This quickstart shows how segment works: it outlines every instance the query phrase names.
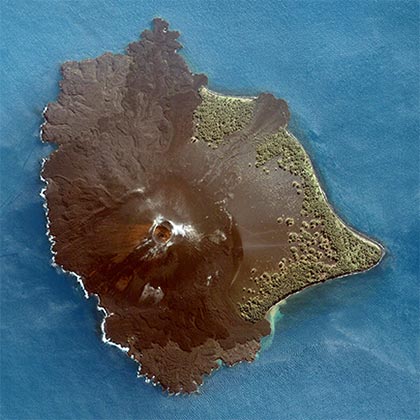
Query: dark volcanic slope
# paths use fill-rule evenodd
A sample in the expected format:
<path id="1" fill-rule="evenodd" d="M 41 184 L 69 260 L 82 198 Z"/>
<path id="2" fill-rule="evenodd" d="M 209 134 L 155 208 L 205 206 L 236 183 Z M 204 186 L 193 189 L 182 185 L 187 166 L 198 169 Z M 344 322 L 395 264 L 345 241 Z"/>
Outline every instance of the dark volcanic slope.
<path id="1" fill-rule="evenodd" d="M 350 231 L 333 215 L 321 194 L 308 159 L 295 140 L 285 130 L 289 116 L 287 103 L 264 93 L 254 100 L 236 99 L 212 94 L 201 87 L 206 84 L 206 76 L 192 74 L 179 54 L 178 32 L 169 32 L 167 22 L 156 19 L 152 31 L 144 31 L 140 41 L 130 44 L 126 55 L 106 54 L 94 60 L 64 63 L 59 100 L 47 106 L 42 134 L 43 140 L 58 143 L 58 148 L 45 163 L 42 174 L 47 182 L 46 194 L 50 229 L 56 264 L 81 276 L 88 294 L 96 294 L 107 313 L 105 332 L 108 339 L 124 347 L 141 365 L 140 373 L 172 392 L 193 392 L 220 360 L 229 365 L 244 360 L 252 361 L 260 346 L 260 339 L 271 331 L 264 315 L 271 306 L 290 293 L 331 277 L 369 268 L 380 259 L 380 248 Z M 301 244 L 311 239 L 314 253 L 313 259 L 306 256 Z M 369 256 L 362 261 L 360 255 L 344 253 L 349 247 Z M 306 228 L 314 238 L 298 240 Z M 354 242 L 343 240 L 345 233 Z M 312 204 L 317 200 L 321 203 L 319 208 Z"/>

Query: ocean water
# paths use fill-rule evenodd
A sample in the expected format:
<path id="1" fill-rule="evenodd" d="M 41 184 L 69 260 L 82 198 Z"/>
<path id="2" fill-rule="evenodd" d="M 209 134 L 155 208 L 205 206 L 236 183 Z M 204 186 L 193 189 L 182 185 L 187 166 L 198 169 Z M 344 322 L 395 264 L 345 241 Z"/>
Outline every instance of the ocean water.
<path id="1" fill-rule="evenodd" d="M 0 153 L 1 197 L 1 412 L 1 419 L 278 419 L 419 419 L 419 137 L 419 5 L 417 1 L 273 1 L 265 0 L 253 1 L 127 1 L 1 0 L 1 73 L 0 86 L 1 112 Z M 288 101 L 293 115 L 292 131 L 300 138 L 314 161 L 320 180 L 338 214 L 355 228 L 380 241 L 388 252 L 380 265 L 369 272 L 332 281 L 289 298 L 277 318 L 274 335 L 255 363 L 221 369 L 206 380 L 200 394 L 186 397 L 168 397 L 136 377 L 136 365 L 121 352 L 100 342 L 100 315 L 93 300 L 86 301 L 73 278 L 58 273 L 51 267 L 39 178 L 40 160 L 52 150 L 38 140 L 44 105 L 57 98 L 60 62 L 93 57 L 106 51 L 119 52 L 146 27 L 154 16 L 161 16 L 182 32 L 183 54 L 194 71 L 208 74 L 211 89 L 246 95 L 268 90 Z"/>

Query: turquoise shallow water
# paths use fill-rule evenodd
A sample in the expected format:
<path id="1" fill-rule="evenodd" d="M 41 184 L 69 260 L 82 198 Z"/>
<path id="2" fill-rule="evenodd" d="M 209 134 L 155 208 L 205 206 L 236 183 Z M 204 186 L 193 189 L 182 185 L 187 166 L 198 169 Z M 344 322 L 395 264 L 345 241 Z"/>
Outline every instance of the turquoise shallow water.
<path id="1" fill-rule="evenodd" d="M 237 419 L 241 418 L 328 419 L 410 419 L 419 418 L 419 279 L 418 168 L 419 113 L 418 54 L 419 8 L 416 1 L 216 1 L 44 1 L 1 1 L 1 168 L 1 417 L 7 419 L 123 419 L 154 418 L 177 419 L 198 418 Z M 100 343 L 99 316 L 93 301 L 85 301 L 73 278 L 58 274 L 51 265 L 38 177 L 41 159 L 51 150 L 38 139 L 42 108 L 58 94 L 59 62 L 93 57 L 106 51 L 120 52 L 157 14 L 169 20 L 173 27 L 182 31 L 183 54 L 195 71 L 208 73 L 211 89 L 241 94 L 271 91 L 289 102 L 293 115 L 292 130 L 299 137 L 314 160 L 320 179 L 332 204 L 348 223 L 383 243 L 388 252 L 380 266 L 367 273 L 330 282 L 288 298 L 271 344 L 253 364 L 241 364 L 231 369 L 223 368 L 207 379 L 200 395 L 170 399 L 135 377 L 135 364 L 117 349 Z"/>

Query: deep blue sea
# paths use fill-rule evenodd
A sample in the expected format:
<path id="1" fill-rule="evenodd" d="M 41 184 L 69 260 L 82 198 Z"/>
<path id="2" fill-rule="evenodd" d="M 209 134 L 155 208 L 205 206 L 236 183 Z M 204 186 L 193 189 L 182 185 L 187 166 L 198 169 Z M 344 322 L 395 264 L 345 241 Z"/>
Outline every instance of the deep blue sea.
<path id="1" fill-rule="evenodd" d="M 1 105 L 1 200 L 1 419 L 361 419 L 419 419 L 419 296 L 419 3 L 415 1 L 294 1 L 267 0 L 249 1 L 197 1 L 1 0 L 1 77 L 0 81 Z M 51 267 L 39 176 L 41 159 L 52 150 L 38 140 L 42 109 L 57 96 L 60 62 L 94 57 L 106 51 L 119 52 L 159 15 L 182 32 L 183 54 L 194 71 L 208 74 L 212 90 L 246 95 L 268 90 L 288 101 L 293 115 L 292 129 L 311 155 L 327 195 L 340 216 L 355 228 L 380 241 L 388 252 L 380 265 L 368 273 L 336 280 L 312 288 L 286 300 L 272 342 L 255 363 L 221 369 L 206 380 L 200 395 L 168 397 L 136 377 L 136 365 L 116 348 L 102 344 L 99 329 L 100 315 L 93 300 L 86 301 L 73 278 L 58 273 Z"/>

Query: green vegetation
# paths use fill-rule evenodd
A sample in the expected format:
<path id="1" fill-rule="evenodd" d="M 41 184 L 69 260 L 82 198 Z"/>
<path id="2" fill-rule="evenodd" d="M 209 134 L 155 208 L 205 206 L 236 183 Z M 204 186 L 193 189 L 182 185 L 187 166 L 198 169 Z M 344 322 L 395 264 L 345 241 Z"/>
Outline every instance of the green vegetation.
<path id="1" fill-rule="evenodd" d="M 193 140 L 204 141 L 215 147 L 222 142 L 225 137 L 246 127 L 251 120 L 255 106 L 255 100 L 236 97 L 226 96 L 214 93 L 202 87 L 200 94 L 202 98 L 202 102 L 199 107 L 195 110 L 194 115 L 195 132 Z"/>
<path id="2" fill-rule="evenodd" d="M 255 322 L 263 318 L 272 306 L 289 295 L 313 284 L 332 278 L 366 270 L 376 264 L 381 258 L 382 250 L 379 245 L 355 232 L 344 224 L 331 209 L 319 184 L 308 156 L 296 138 L 284 128 L 277 133 L 260 138 L 248 139 L 256 145 L 255 166 L 271 177 L 280 173 L 272 173 L 263 165 L 275 158 L 279 168 L 297 177 L 291 186 L 303 199 L 300 214 L 284 215 L 276 220 L 278 224 L 284 224 L 288 230 L 289 257 L 281 259 L 272 271 L 258 274 L 254 268 L 250 274 L 252 287 L 243 287 L 242 301 L 238 303 L 240 314 L 247 320 Z M 251 122 L 256 100 L 219 95 L 202 88 L 201 93 L 203 100 L 195 112 L 195 129 L 194 140 L 206 142 L 213 147 L 217 147 L 227 136 L 244 128 Z"/>

